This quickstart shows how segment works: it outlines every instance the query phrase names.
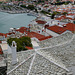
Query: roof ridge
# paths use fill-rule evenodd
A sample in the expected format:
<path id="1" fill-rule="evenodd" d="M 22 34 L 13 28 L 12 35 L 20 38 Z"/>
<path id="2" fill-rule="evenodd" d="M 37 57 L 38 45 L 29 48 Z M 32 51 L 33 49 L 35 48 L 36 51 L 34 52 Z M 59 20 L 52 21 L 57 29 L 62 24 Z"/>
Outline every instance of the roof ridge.
<path id="1" fill-rule="evenodd" d="M 67 44 L 67 43 L 71 43 L 73 40 L 75 36 L 74 33 L 71 39 L 71 40 L 68 41 L 61 44 L 60 44 L 53 46 L 43 48 L 39 48 L 41 49 L 44 50 L 42 49 L 47 49 L 51 48 L 56 47 Z M 69 71 L 65 66 L 64 68 L 62 64 L 62 66 L 57 63 L 55 63 L 55 62 L 50 60 L 44 56 L 40 53 L 39 52 L 38 53 L 39 49 L 36 50 L 37 52 L 37 53 L 45 58 L 56 65 L 67 71 Z M 43 54 L 45 55 L 44 52 Z"/>
<path id="2" fill-rule="evenodd" d="M 67 71 L 69 71 L 65 66 L 64 68 L 62 63 L 62 65 L 63 66 L 59 65 L 60 64 L 53 61 L 54 60 L 49 60 L 49 59 L 38 52 L 36 53 L 42 56 L 49 61 L 54 64 L 63 69 Z"/>
<path id="3" fill-rule="evenodd" d="M 29 60 L 30 58 L 34 56 L 34 54 L 32 54 L 32 55 L 27 58 L 27 59 L 23 61 L 18 65 L 10 71 L 6 73 L 8 74 L 6 75 L 8 75 L 20 66 L 25 62 Z"/>
<path id="4" fill-rule="evenodd" d="M 73 34 L 71 40 L 64 42 L 60 44 L 58 44 L 54 46 L 52 46 L 41 48 L 36 49 L 36 50 L 43 49 L 47 49 L 55 47 L 57 47 L 67 44 L 72 42 L 75 37 L 75 34 Z"/>
<path id="5" fill-rule="evenodd" d="M 36 51 L 35 54 L 34 53 L 33 58 L 30 64 L 30 65 L 27 75 L 29 75 L 33 64 L 36 56 Z"/>

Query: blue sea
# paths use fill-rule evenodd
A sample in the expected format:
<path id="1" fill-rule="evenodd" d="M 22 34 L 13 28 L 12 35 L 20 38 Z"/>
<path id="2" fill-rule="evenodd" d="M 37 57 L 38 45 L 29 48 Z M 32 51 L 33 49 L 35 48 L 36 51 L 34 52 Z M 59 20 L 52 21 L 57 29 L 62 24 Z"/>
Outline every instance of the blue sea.
<path id="1" fill-rule="evenodd" d="M 32 16 L 28 16 L 26 13 L 18 14 L 12 14 L 1 12 L 0 13 L 0 33 L 7 33 L 8 32 L 10 28 L 15 28 L 24 27 L 22 26 L 27 27 L 29 25 L 27 24 L 31 24 L 29 23 L 37 17 Z"/>

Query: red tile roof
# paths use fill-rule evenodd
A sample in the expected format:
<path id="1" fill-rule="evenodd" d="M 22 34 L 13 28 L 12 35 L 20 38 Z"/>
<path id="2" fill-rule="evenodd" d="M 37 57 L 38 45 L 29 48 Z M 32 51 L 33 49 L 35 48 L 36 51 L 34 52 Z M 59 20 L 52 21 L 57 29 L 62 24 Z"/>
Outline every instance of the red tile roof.
<path id="1" fill-rule="evenodd" d="M 30 28 L 22 27 L 21 28 L 16 31 L 18 31 L 22 33 L 24 33 L 25 31 L 26 35 L 24 36 L 27 36 L 31 38 L 35 37 L 36 38 L 39 40 L 42 40 L 53 37 L 51 36 L 47 36 L 47 37 L 38 33 L 34 32 L 30 32 L 26 30 L 30 30 L 28 29 Z"/>
<path id="2" fill-rule="evenodd" d="M 32 39 L 34 37 L 41 41 L 52 37 L 53 36 L 45 36 L 35 32 L 30 32 L 26 34 L 28 35 L 27 36 L 31 37 Z"/>
<path id="3" fill-rule="evenodd" d="M 26 46 L 27 49 L 30 50 L 34 48 Z"/>
<path id="4" fill-rule="evenodd" d="M 22 33 L 27 32 L 28 32 L 29 28 L 24 27 L 20 27 L 22 28 L 15 30 L 20 32 Z"/>
<path id="5" fill-rule="evenodd" d="M 46 28 L 47 28 L 50 26 L 48 25 L 43 26 Z"/>
<path id="6" fill-rule="evenodd" d="M 8 35 L 15 34 L 15 32 L 9 32 L 11 33 L 7 33 Z"/>
<path id="7" fill-rule="evenodd" d="M 66 18 L 65 14 L 64 16 L 62 16 L 58 18 L 55 19 L 57 20 L 66 19 Z"/>
<path id="8" fill-rule="evenodd" d="M 65 26 L 66 29 L 71 31 L 75 31 L 75 24 L 71 23 L 66 24 L 66 28 Z"/>
<path id="9" fill-rule="evenodd" d="M 35 21 L 39 24 L 45 24 L 47 22 L 45 21 L 39 20 Z"/>
<path id="10" fill-rule="evenodd" d="M 3 54 L 1 47 L 0 48 L 0 54 Z"/>
<path id="11" fill-rule="evenodd" d="M 74 20 L 72 19 L 74 18 L 66 17 L 65 15 L 63 16 L 62 16 L 58 18 L 55 19 L 57 20 L 68 19 Z"/>
<path id="12" fill-rule="evenodd" d="M 39 39 L 41 41 L 51 38 L 53 36 L 49 36 Z"/>
<path id="13" fill-rule="evenodd" d="M 7 34 L 1 33 L 0 32 L 0 36 L 4 36 L 7 37 Z"/>
<path id="14" fill-rule="evenodd" d="M 2 43 L 1 40 L 0 43 Z"/>
<path id="15" fill-rule="evenodd" d="M 35 37 L 39 39 L 40 38 L 45 36 L 35 32 L 28 32 L 27 35 L 32 38 L 33 37 Z"/>
<path id="16" fill-rule="evenodd" d="M 67 15 L 73 15 L 71 16 L 75 15 L 75 13 L 71 13 Z"/>
<path id="17" fill-rule="evenodd" d="M 65 31 L 67 30 L 63 27 L 60 27 L 56 25 L 46 28 L 48 29 L 55 32 L 59 34 L 61 34 Z"/>
<path id="18" fill-rule="evenodd" d="M 71 23 L 67 23 L 69 24 L 66 24 L 66 26 L 60 27 L 56 25 L 46 28 L 48 29 L 55 32 L 59 34 L 61 34 L 67 30 L 74 32 L 75 30 L 75 24 Z"/>

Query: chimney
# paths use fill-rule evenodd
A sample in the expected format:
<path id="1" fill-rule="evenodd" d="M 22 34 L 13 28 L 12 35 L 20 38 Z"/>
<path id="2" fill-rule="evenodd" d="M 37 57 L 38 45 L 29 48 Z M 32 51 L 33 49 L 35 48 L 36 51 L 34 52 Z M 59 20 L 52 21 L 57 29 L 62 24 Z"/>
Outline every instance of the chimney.
<path id="1" fill-rule="evenodd" d="M 17 47 L 15 41 L 13 41 L 12 44 L 11 48 L 12 54 L 12 65 L 16 64 L 17 63 L 17 59 L 16 48 Z"/>
<path id="2" fill-rule="evenodd" d="M 63 25 L 63 27 L 66 27 L 66 25 Z"/>
<path id="3" fill-rule="evenodd" d="M 24 37 L 26 33 L 25 32 L 24 30 Z"/>

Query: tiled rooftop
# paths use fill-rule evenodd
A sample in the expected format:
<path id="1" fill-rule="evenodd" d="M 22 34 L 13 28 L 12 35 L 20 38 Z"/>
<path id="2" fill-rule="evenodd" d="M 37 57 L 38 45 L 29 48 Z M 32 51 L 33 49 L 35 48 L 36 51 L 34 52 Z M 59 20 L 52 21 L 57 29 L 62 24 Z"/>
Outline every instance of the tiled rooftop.
<path id="1" fill-rule="evenodd" d="M 68 24 L 62 25 L 62 27 L 56 25 L 46 28 L 48 29 L 59 34 L 61 34 L 66 31 L 68 30 L 74 32 L 75 30 L 75 24 L 71 23 L 66 23 Z"/>
<path id="2" fill-rule="evenodd" d="M 1 48 L 0 49 L 0 54 L 3 54 L 3 52 Z"/>
<path id="3" fill-rule="evenodd" d="M 67 33 L 60 35 L 60 38 L 59 36 L 50 38 L 39 42 L 39 46 L 42 47 L 46 48 L 44 47 L 46 47 L 58 45 L 58 44 L 63 43 L 70 40 L 72 38 L 73 34 L 71 32 L 67 32 Z"/>
<path id="4" fill-rule="evenodd" d="M 16 66 L 19 65 L 21 62 L 25 60 L 29 57 L 34 53 L 34 50 L 27 50 L 29 51 L 25 51 L 17 52 L 18 63 L 16 65 L 12 65 L 12 57 L 10 53 L 7 57 L 8 61 L 8 67 L 7 67 L 9 72 L 11 70 Z"/>
<path id="5" fill-rule="evenodd" d="M 13 74 L 18 75 L 18 74 L 22 75 L 20 74 L 25 75 L 25 74 L 30 75 L 63 75 L 68 73 L 69 72 L 68 68 L 75 65 L 75 35 L 72 34 L 72 37 L 70 32 L 69 34 L 68 32 L 65 37 L 65 35 L 64 33 L 65 38 L 69 37 L 67 36 L 71 37 L 69 40 L 69 42 L 67 39 L 66 44 L 64 41 L 64 45 L 61 41 L 60 44 L 62 45 L 54 46 L 55 47 L 42 48 L 28 51 L 24 51 L 20 52 L 17 53 L 18 57 L 18 60 L 21 61 L 16 65 L 19 65 L 17 68 L 15 64 L 14 67 L 11 67 L 13 66 L 9 63 L 8 64 L 8 71 L 13 70 L 7 75 L 11 75 Z M 11 57 L 7 57 L 9 58 L 8 61 L 8 62 L 12 62 L 10 61 Z M 18 64 L 22 63 L 21 62 L 23 62 L 21 65 Z M 24 62 L 23 61 L 23 60 L 27 60 Z M 15 69 L 12 68 L 16 67 Z M 68 35 L 70 34 L 70 36 Z M 59 35 L 58 37 L 60 37 Z M 29 57 L 31 58 L 28 58 Z"/>
<path id="6" fill-rule="evenodd" d="M 4 60 L 5 60 L 3 56 L 0 55 L 0 67 L 6 66 L 6 64 Z"/>
<path id="7" fill-rule="evenodd" d="M 45 21 L 39 20 L 35 21 L 39 24 L 45 24 L 47 22 Z"/>
<path id="8" fill-rule="evenodd" d="M 34 48 L 30 47 L 26 46 L 26 48 L 29 50 Z"/>
<path id="9" fill-rule="evenodd" d="M 27 30 L 30 28 L 23 27 L 18 30 L 18 31 L 22 33 L 26 32 L 25 33 L 25 37 L 26 36 L 33 38 L 34 37 L 41 41 L 47 39 L 47 38 L 51 38 L 53 36 L 45 36 L 36 32 L 30 31 Z"/>
<path id="10" fill-rule="evenodd" d="M 61 27 L 56 25 L 46 28 L 48 29 L 59 34 L 61 34 L 66 31 L 65 27 Z"/>
<path id="11" fill-rule="evenodd" d="M 7 37 L 7 34 L 1 33 L 0 32 L 0 36 L 4 36 Z"/>

